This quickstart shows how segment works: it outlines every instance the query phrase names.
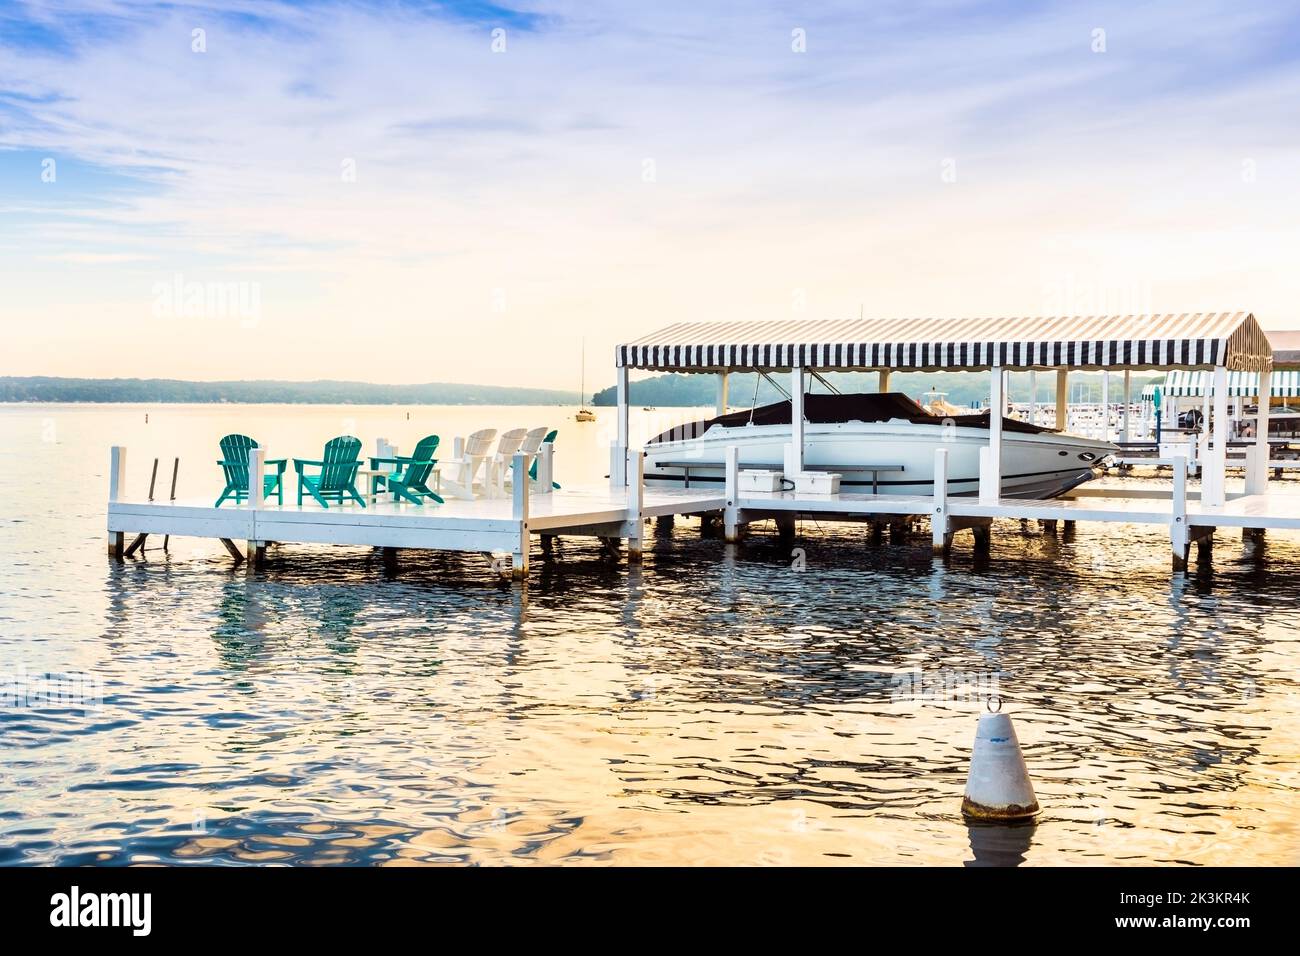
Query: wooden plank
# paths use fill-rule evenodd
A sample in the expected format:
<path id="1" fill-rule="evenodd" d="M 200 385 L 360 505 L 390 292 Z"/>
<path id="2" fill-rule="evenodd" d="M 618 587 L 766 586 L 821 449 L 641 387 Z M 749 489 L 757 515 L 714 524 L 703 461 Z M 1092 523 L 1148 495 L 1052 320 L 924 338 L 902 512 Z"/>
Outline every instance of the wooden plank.
<path id="1" fill-rule="evenodd" d="M 192 537 L 247 539 L 251 534 L 254 526 L 248 514 L 238 515 L 232 510 L 229 516 L 217 518 L 201 518 L 178 515 L 154 514 L 140 515 L 109 510 L 108 525 L 110 532 L 127 532 L 161 534 Z"/>

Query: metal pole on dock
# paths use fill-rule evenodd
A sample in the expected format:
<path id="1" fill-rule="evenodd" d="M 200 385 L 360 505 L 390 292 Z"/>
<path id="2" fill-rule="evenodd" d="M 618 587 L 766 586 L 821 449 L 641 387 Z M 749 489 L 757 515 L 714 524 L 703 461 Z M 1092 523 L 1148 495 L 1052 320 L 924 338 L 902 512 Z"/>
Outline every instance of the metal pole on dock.
<path id="1" fill-rule="evenodd" d="M 173 472 L 171 481 L 169 501 L 174 503 L 176 499 L 176 492 L 179 464 L 179 457 L 174 457 Z M 163 549 L 166 554 L 169 549 L 169 542 L 170 534 L 164 536 Z"/>

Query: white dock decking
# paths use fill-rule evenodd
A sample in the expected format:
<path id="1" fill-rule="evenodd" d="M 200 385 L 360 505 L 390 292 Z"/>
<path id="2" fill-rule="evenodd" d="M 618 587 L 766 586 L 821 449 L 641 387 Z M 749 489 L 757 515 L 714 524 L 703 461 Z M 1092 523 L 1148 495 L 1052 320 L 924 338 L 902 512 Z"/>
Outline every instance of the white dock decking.
<path id="1" fill-rule="evenodd" d="M 235 555 L 242 558 L 234 542 L 246 542 L 250 566 L 256 565 L 268 542 L 354 545 L 398 549 L 450 550 L 512 556 L 511 570 L 517 577 L 527 573 L 530 535 L 585 535 L 627 540 L 631 557 L 640 556 L 643 521 L 660 516 L 722 511 L 727 505 L 721 489 L 613 490 L 609 485 L 542 492 L 526 475 L 530 462 L 520 455 L 514 462 L 515 492 L 506 497 L 447 498 L 444 504 L 416 505 L 382 498 L 363 507 L 353 504 L 325 508 L 311 500 L 281 504 L 254 493 L 243 503 L 228 501 L 219 509 L 208 500 L 151 501 L 124 494 L 126 453 L 124 448 L 113 448 L 107 521 L 109 555 L 130 554 L 124 536 L 157 534 L 218 539 Z M 262 475 L 255 463 L 249 474 Z"/>

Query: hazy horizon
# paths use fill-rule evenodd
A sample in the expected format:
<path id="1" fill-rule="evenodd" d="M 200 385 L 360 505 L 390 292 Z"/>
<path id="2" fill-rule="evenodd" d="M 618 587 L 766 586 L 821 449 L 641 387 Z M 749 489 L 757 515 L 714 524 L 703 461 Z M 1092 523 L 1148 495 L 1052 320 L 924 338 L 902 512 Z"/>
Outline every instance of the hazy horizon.
<path id="1" fill-rule="evenodd" d="M 1218 0 L 1142 5 L 1100 1 L 1062 9 L 940 0 L 859 5 L 833 1 L 791 14 L 775 3 L 634 6 L 604 2 L 448 3 L 54 0 L 8 4 L 0 13 L 0 192 L 5 376 L 488 384 L 577 390 L 585 339 L 588 394 L 612 381 L 613 346 L 675 321 L 928 315 L 1017 315 L 1252 310 L 1266 329 L 1295 327 L 1300 282 L 1289 260 L 1300 236 L 1300 129 L 1291 122 L 1300 72 L 1300 11 L 1274 0 L 1244 8 Z"/>

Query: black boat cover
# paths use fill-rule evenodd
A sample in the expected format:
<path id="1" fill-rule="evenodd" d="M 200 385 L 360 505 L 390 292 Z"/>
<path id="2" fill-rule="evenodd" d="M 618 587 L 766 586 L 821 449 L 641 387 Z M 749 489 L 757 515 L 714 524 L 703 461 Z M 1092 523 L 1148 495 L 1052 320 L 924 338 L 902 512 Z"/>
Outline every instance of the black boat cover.
<path id="1" fill-rule="evenodd" d="M 989 428 L 988 412 L 950 416 L 932 415 L 904 393 L 825 394 L 804 394 L 804 418 L 809 423 L 881 422 L 900 419 L 913 423 L 942 425 L 949 422 L 958 427 Z M 714 424 L 726 427 L 743 426 L 751 422 L 755 425 L 788 425 L 791 421 L 791 401 L 780 402 L 719 416 L 691 425 L 681 426 L 657 436 L 652 442 L 679 440 L 684 435 L 702 435 Z M 1053 430 L 1014 419 L 1003 417 L 1004 431 L 1034 434 Z"/>

